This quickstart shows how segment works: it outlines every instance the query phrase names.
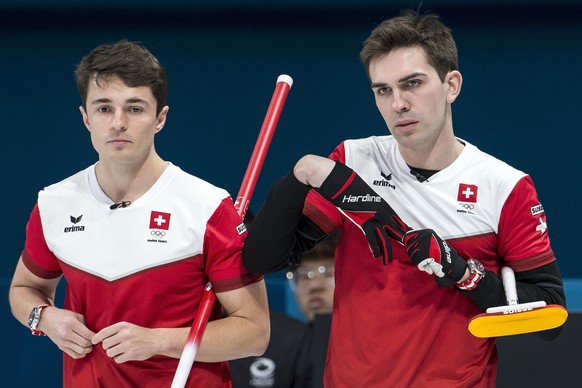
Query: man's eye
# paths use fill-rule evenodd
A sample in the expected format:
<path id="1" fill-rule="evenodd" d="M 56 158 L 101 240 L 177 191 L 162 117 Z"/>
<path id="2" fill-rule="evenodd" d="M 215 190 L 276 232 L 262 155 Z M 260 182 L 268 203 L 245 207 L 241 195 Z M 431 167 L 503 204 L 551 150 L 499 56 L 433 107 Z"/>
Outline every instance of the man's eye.
<path id="1" fill-rule="evenodd" d="M 131 113 L 139 113 L 143 111 L 143 109 L 139 107 L 133 107 L 129 108 L 129 110 Z"/>
<path id="2" fill-rule="evenodd" d="M 413 88 L 418 86 L 422 83 L 421 82 L 420 80 L 413 80 L 415 79 L 407 81 L 407 85 L 408 87 Z"/>
<path id="3" fill-rule="evenodd" d="M 105 113 L 109 111 L 108 107 L 99 107 L 98 106 L 97 111 L 101 113 Z"/>
<path id="4" fill-rule="evenodd" d="M 389 92 L 389 88 L 385 87 L 381 87 L 376 90 L 376 94 L 380 95 L 384 95 L 388 93 Z"/>

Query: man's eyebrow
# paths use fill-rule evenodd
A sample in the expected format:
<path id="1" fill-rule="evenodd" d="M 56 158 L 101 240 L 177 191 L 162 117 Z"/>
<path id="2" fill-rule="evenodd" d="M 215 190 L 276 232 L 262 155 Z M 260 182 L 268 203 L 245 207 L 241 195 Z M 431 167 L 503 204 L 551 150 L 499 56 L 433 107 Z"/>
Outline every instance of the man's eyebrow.
<path id="1" fill-rule="evenodd" d="M 410 74 L 398 80 L 397 83 L 400 84 L 405 82 L 411 79 L 421 76 L 426 76 L 426 73 L 416 72 L 411 74 Z M 383 87 L 387 87 L 388 85 L 387 83 L 381 82 L 371 83 L 371 88 Z"/>
<path id="2" fill-rule="evenodd" d="M 374 88 L 381 87 L 385 87 L 388 85 L 385 83 L 372 83 L 371 86 L 372 90 Z"/>
<path id="3" fill-rule="evenodd" d="M 127 98 L 126 103 L 134 104 L 135 103 L 149 104 L 147 100 L 142 99 L 142 98 L 135 97 L 133 98 L 128 99 Z"/>
<path id="4" fill-rule="evenodd" d="M 426 76 L 426 74 L 424 73 L 419 72 L 415 72 L 398 80 L 398 83 L 402 83 L 407 81 L 413 78 L 415 78 L 421 76 Z"/>
<path id="5" fill-rule="evenodd" d="M 109 103 L 113 100 L 106 98 L 99 98 L 92 101 L 91 100 L 91 104 L 98 104 L 105 103 Z"/>
<path id="6" fill-rule="evenodd" d="M 141 103 L 144 104 L 149 104 L 148 101 L 138 97 L 133 97 L 135 98 L 130 98 L 125 101 L 126 103 L 131 104 Z M 107 98 L 98 98 L 90 102 L 92 104 L 111 103 L 112 101 L 111 99 Z"/>

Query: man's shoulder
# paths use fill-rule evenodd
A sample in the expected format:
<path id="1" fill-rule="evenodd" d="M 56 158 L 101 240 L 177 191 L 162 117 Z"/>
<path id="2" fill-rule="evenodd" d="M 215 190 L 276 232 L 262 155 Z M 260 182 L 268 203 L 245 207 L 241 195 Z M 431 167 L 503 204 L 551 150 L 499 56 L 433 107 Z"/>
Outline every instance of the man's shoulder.
<path id="1" fill-rule="evenodd" d="M 466 143 L 467 156 L 471 159 L 469 165 L 474 169 L 473 173 L 480 176 L 489 177 L 496 181 L 501 180 L 506 180 L 515 181 L 520 179 L 527 175 L 526 173 L 512 166 L 506 162 L 488 153 L 469 143 Z"/>
<path id="2" fill-rule="evenodd" d="M 173 165 L 168 166 L 171 170 L 169 171 L 173 177 L 172 181 L 174 185 L 188 190 L 190 194 L 190 190 L 199 191 L 206 194 L 214 194 L 222 198 L 229 195 L 226 190 L 210 182 L 190 173 L 183 170 L 177 166 Z"/>
<path id="3" fill-rule="evenodd" d="M 389 135 L 383 136 L 371 136 L 363 138 L 346 139 L 339 144 L 332 155 L 332 159 L 337 160 L 350 166 L 352 166 L 356 159 L 362 158 L 369 159 L 371 155 L 385 155 L 392 152 L 391 150 L 396 149 L 397 143 L 393 136 Z"/>
<path id="4" fill-rule="evenodd" d="M 93 165 L 79 171 L 72 175 L 57 182 L 48 185 L 44 187 L 41 191 L 41 193 L 53 193 L 66 192 L 72 189 L 75 191 L 86 189 L 88 183 L 90 172 L 94 167 Z"/>
<path id="5" fill-rule="evenodd" d="M 372 136 L 361 138 L 347 139 L 343 141 L 344 146 L 357 147 L 369 147 L 376 146 L 389 147 L 397 143 L 392 135 L 386 135 L 382 136 Z"/>

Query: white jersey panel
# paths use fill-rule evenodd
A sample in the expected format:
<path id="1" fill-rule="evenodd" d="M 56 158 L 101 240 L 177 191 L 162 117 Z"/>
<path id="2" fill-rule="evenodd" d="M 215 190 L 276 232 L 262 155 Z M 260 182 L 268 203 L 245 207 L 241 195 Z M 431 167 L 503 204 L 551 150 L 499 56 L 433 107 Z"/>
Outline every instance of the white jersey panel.
<path id="1" fill-rule="evenodd" d="M 144 195 L 127 207 L 110 210 L 112 202 L 98 186 L 93 165 L 63 181 L 48 187 L 39 193 L 38 203 L 44 235 L 49 248 L 64 263 L 109 281 L 113 281 L 143 270 L 173 262 L 202 253 L 207 222 L 224 198 L 229 195 L 226 191 L 184 172 L 179 168 L 169 163 L 167 168 L 152 188 Z"/>
<path id="2" fill-rule="evenodd" d="M 427 181 L 421 182 L 414 176 L 400 154 L 396 140 L 391 136 L 373 136 L 365 139 L 345 140 L 344 145 L 347 165 L 353 169 L 380 195 L 386 200 L 411 228 L 433 228 L 443 239 L 449 239 L 491 233 L 497 234 L 501 211 L 506 200 L 518 181 L 526 174 L 483 152 L 473 145 L 461 139 L 465 146 L 460 156 L 450 166 L 430 177 Z"/>

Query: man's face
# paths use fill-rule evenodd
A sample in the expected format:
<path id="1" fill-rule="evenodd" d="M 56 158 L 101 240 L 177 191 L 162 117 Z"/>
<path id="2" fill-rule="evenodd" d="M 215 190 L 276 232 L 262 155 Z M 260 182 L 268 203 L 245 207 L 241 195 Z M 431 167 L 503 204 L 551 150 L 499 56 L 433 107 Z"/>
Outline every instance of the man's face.
<path id="1" fill-rule="evenodd" d="M 294 279 L 296 286 L 296 298 L 300 309 L 309 321 L 313 321 L 315 314 L 328 313 L 332 313 L 333 303 L 333 295 L 335 287 L 334 276 L 334 264 L 333 257 L 311 257 L 308 259 L 302 259 L 301 264 L 294 272 Z"/>
<path id="2" fill-rule="evenodd" d="M 98 153 L 100 162 L 117 165 L 141 163 L 154 152 L 154 136 L 164 125 L 168 108 L 164 107 L 158 115 L 156 115 L 156 101 L 149 87 L 145 86 L 135 87 L 126 86 L 120 78 L 114 76 L 98 85 L 95 80 L 91 81 L 86 100 L 86 108 L 80 107 L 84 122 L 91 135 L 92 144 Z"/>
<path id="3" fill-rule="evenodd" d="M 443 131 L 452 129 L 450 106 L 458 93 L 456 86 L 460 89 L 460 73 L 456 71 L 450 71 L 442 82 L 436 71 L 428 62 L 423 48 L 416 46 L 395 49 L 386 54 L 371 61 L 369 71 L 372 86 L 377 106 L 391 133 L 402 147 L 414 150 L 422 150 L 435 144 Z"/>

